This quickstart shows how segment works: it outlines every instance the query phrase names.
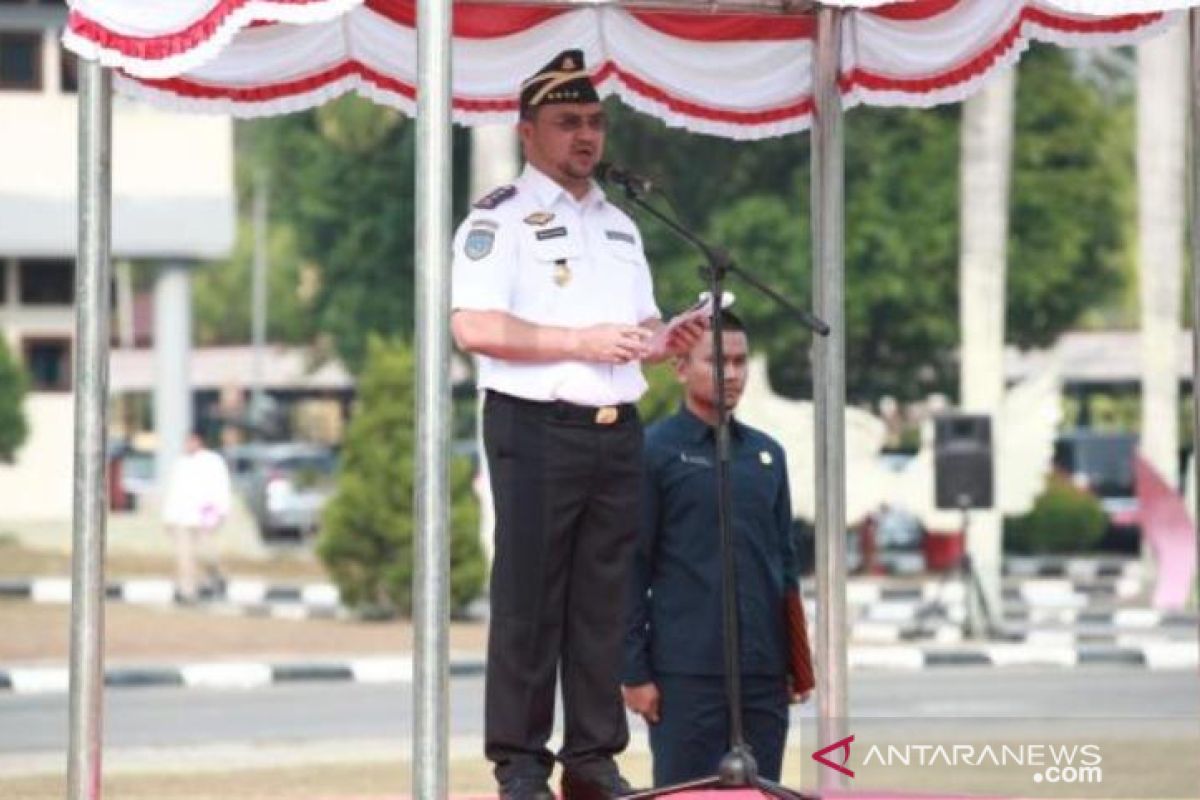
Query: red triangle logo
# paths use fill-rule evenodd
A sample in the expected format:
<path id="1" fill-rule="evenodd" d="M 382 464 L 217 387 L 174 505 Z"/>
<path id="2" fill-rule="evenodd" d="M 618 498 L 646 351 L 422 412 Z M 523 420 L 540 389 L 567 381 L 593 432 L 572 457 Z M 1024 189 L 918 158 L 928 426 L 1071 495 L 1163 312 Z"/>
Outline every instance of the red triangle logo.
<path id="1" fill-rule="evenodd" d="M 813 760 L 852 778 L 856 774 L 845 766 L 850 760 L 850 745 L 855 739 L 855 735 L 851 735 L 812 753 Z M 840 763 L 828 760 L 825 756 L 835 750 L 845 751 Z"/>

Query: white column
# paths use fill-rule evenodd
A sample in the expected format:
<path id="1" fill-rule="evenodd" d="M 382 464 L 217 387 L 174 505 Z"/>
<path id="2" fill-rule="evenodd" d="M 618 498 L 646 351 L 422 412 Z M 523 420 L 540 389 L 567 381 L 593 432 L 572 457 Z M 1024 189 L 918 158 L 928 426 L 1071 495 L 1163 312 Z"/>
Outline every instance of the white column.
<path id="1" fill-rule="evenodd" d="M 472 128 L 471 134 L 471 165 L 469 194 L 472 199 L 481 197 L 494 188 L 512 181 L 519 169 L 517 129 L 511 125 L 491 125 Z M 480 504 L 480 538 L 485 556 L 490 561 L 493 556 L 494 507 L 490 484 L 490 477 L 482 439 L 482 394 L 477 403 L 476 441 L 481 473 L 477 491 Z"/>
<path id="2" fill-rule="evenodd" d="M 964 103 L 962 120 L 960 210 L 960 278 L 959 311 L 962 338 L 960 384 L 961 407 L 965 412 L 988 414 L 992 419 L 994 496 L 998 500 L 1002 468 L 998 446 L 1004 390 L 1003 355 L 1005 335 L 1007 233 L 1016 75 L 1011 68 L 997 73 L 982 90 Z M 971 511 L 966 545 L 992 614 L 1001 612 L 1001 516 L 998 510 Z"/>
<path id="3" fill-rule="evenodd" d="M 159 267 L 154 286 L 154 339 L 155 361 L 154 416 L 157 445 L 156 467 L 158 488 L 162 491 L 175 461 L 182 452 L 186 438 L 193 424 L 189 365 L 192 337 L 191 277 L 189 264 L 183 262 L 168 262 Z"/>
<path id="4" fill-rule="evenodd" d="M 1181 330 L 1183 261 L 1185 236 L 1185 169 L 1187 102 L 1187 27 L 1180 25 L 1138 47 L 1137 158 L 1138 186 L 1139 271 L 1141 318 L 1141 423 L 1140 452 L 1174 486 L 1177 482 L 1179 387 L 1178 367 Z"/>

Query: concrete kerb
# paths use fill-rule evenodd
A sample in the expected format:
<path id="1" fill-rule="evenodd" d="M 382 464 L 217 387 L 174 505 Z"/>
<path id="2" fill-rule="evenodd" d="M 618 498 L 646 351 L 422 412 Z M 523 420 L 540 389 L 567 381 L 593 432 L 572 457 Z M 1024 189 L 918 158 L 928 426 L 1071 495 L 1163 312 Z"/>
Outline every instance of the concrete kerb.
<path id="1" fill-rule="evenodd" d="M 1023 644 L 982 644 L 960 647 L 932 646 L 852 646 L 847 657 L 853 670 L 917 671 L 950 668 L 996 668 L 1019 667 L 1081 668 L 1100 666 L 1160 670 L 1193 670 L 1200 666 L 1200 645 L 1194 642 L 1151 643 L 1140 647 L 1038 646 Z M 227 661 L 161 665 L 114 666 L 106 670 L 105 686 L 116 688 L 180 687 L 216 690 L 244 690 L 298 682 L 396 684 L 412 683 L 413 667 L 410 655 L 300 661 Z M 60 666 L 0 666 L 0 691 L 21 694 L 66 693 L 68 686 L 68 669 Z M 484 675 L 485 661 L 481 653 L 460 653 L 451 656 L 449 670 L 451 678 L 472 678 Z"/>

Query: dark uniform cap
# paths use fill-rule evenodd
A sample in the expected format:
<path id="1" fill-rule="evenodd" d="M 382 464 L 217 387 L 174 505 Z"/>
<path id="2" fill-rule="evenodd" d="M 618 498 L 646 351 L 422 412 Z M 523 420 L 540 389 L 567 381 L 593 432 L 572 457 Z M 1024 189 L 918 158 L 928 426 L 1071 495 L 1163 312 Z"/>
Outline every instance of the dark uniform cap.
<path id="1" fill-rule="evenodd" d="M 599 102 L 599 97 L 586 69 L 582 51 L 577 49 L 562 51 L 536 73 L 522 83 L 520 98 L 520 109 L 522 114 L 533 108 L 554 104 Z"/>

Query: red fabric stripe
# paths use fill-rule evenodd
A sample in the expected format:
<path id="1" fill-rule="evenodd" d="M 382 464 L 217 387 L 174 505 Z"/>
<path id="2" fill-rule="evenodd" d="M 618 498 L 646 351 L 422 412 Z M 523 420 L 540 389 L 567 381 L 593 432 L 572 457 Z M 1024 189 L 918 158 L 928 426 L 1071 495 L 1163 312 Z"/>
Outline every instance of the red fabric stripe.
<path id="1" fill-rule="evenodd" d="M 108 50 L 116 51 L 128 57 L 144 60 L 160 60 L 189 51 L 210 39 L 231 14 L 247 4 L 251 0 L 222 0 L 201 18 L 184 29 L 165 36 L 139 37 L 117 33 L 75 11 L 69 14 L 68 27 L 75 34 Z M 326 0 L 273 0 L 280 4 L 304 5 L 320 3 Z"/>
<path id="2" fill-rule="evenodd" d="M 795 119 L 811 113 L 813 106 L 812 97 L 807 97 L 790 105 L 756 111 L 734 111 L 726 109 L 716 109 L 671 95 L 660 87 L 646 81 L 610 62 L 606 62 L 592 78 L 598 83 L 613 75 L 628 88 L 642 96 L 662 104 L 674 112 L 697 119 L 751 126 Z"/>
<path id="3" fill-rule="evenodd" d="M 1112 17 L 1084 17 L 1056 14 L 1035 8 L 1028 7 L 1023 10 L 1022 16 L 1023 20 L 1067 33 L 1120 33 L 1132 31 L 1138 28 L 1147 26 L 1162 19 L 1163 13 L 1134 14 Z"/>
<path id="4" fill-rule="evenodd" d="M 1027 7 L 1023 10 L 1016 23 L 989 47 L 959 66 L 938 74 L 919 78 L 900 78 L 858 69 L 842 77 L 841 84 L 844 92 L 856 85 L 873 90 L 892 90 L 915 94 L 929 93 L 962 84 L 986 72 L 994 62 L 1014 46 L 1021 33 L 1022 26 L 1028 21 L 1063 32 L 1086 34 L 1120 33 L 1134 30 L 1162 19 L 1160 13 L 1101 18 L 1066 17 Z"/>
<path id="5" fill-rule="evenodd" d="M 492 5 L 476 5 L 469 2 L 456 2 L 454 6 L 453 31 L 455 36 L 468 39 L 494 38 L 515 34 L 574 9 L 545 7 L 523 6 L 518 4 Z M 367 7 L 392 21 L 410 28 L 416 28 L 416 0 L 366 0 Z"/>
<path id="6" fill-rule="evenodd" d="M 146 86 L 186 98 L 231 101 L 239 103 L 263 103 L 311 92 L 351 75 L 356 75 L 383 89 L 395 92 L 411 100 L 416 98 L 416 90 L 412 85 L 375 71 L 357 62 L 351 61 L 303 78 L 259 87 L 225 87 L 208 85 L 181 78 L 158 80 L 138 80 Z M 712 108 L 676 97 L 607 61 L 592 77 L 598 83 L 612 76 L 640 95 L 660 103 L 675 112 L 694 118 L 749 126 L 790 120 L 811 113 L 812 103 L 810 98 L 777 108 L 747 112 Z M 455 98 L 453 105 L 458 110 L 474 112 L 509 112 L 517 110 L 518 102 L 515 98 Z"/>
<path id="7" fill-rule="evenodd" d="M 643 24 L 662 33 L 683 39 L 715 42 L 744 41 L 773 41 L 797 39 L 812 39 L 815 34 L 815 19 L 809 15 L 723 14 L 692 14 L 676 12 L 650 11 L 630 11 L 631 15 Z"/>
<path id="8" fill-rule="evenodd" d="M 962 0 L 912 0 L 877 7 L 873 9 L 867 9 L 867 13 L 894 20 L 917 20 L 924 19 L 944 13 L 959 4 Z"/>

